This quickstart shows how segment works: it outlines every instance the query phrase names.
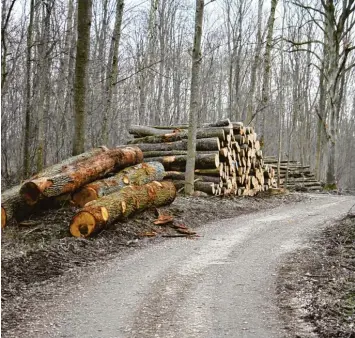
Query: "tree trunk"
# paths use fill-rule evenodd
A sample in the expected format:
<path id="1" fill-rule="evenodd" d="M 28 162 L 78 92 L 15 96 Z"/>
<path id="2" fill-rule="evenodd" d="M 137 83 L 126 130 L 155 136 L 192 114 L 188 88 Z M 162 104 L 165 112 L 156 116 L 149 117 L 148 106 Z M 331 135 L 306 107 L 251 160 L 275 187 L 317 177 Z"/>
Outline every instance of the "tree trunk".
<path id="1" fill-rule="evenodd" d="M 46 95 L 49 95 L 50 75 L 50 62 L 48 52 L 49 44 L 50 26 L 51 14 L 54 4 L 53 0 L 44 4 L 44 17 L 42 31 L 42 36 L 41 41 L 38 48 L 40 61 L 39 62 L 39 69 L 38 71 L 40 75 L 39 82 L 39 96 L 37 108 L 38 123 L 37 130 L 38 140 L 36 161 L 37 167 L 37 171 L 41 171 L 44 165 L 45 139 L 45 117 L 48 113 L 45 108 L 45 103 Z"/>
<path id="2" fill-rule="evenodd" d="M 204 0 L 196 0 L 195 32 L 194 39 L 194 43 L 192 55 L 191 85 L 190 102 L 189 124 L 188 134 L 188 152 L 186 164 L 185 179 L 185 193 L 190 196 L 194 191 L 194 176 L 196 152 L 196 144 L 197 122 L 198 112 L 200 104 L 200 79 L 201 57 L 201 44 L 203 20 L 204 4 Z"/>
<path id="3" fill-rule="evenodd" d="M 25 198 L 26 202 L 31 205 L 36 204 L 42 197 L 47 198 L 61 195 L 67 193 L 71 193 L 86 184 L 103 177 L 109 173 L 122 168 L 142 162 L 143 155 L 139 148 L 133 147 L 127 147 L 125 148 L 117 148 L 107 151 L 81 162 L 63 168 L 62 173 L 32 179 L 25 183 L 20 190 L 21 195 Z"/>
<path id="4" fill-rule="evenodd" d="M 28 28 L 27 33 L 26 63 L 26 96 L 24 102 L 25 117 L 24 136 L 24 142 L 23 165 L 23 178 L 27 178 L 30 171 L 30 143 L 31 121 L 31 113 L 32 115 L 31 106 L 31 100 L 32 90 L 31 85 L 32 63 L 31 63 L 33 40 L 32 42 L 33 30 L 34 6 L 34 0 L 31 0 L 30 5 L 30 15 Z"/>
<path id="5" fill-rule="evenodd" d="M 127 186 L 128 185 L 142 185 L 154 181 L 159 181 L 163 180 L 165 173 L 163 165 L 158 162 L 150 162 L 146 163 L 143 163 L 123 169 L 117 174 L 111 177 L 90 183 L 81 188 L 73 194 L 73 198 L 72 199 L 76 205 L 82 207 L 87 203 L 91 201 L 118 191 Z"/>
<path id="6" fill-rule="evenodd" d="M 73 146 L 73 156 L 84 152 L 85 146 L 85 131 L 87 110 L 86 109 L 86 92 L 88 79 L 87 78 L 87 71 L 89 58 L 90 44 L 90 36 L 91 16 L 92 0 L 79 0 L 78 5 L 78 19 L 77 32 L 78 36 L 76 57 L 75 76 L 74 95 L 75 117 L 75 124 Z"/>
<path id="7" fill-rule="evenodd" d="M 113 92 L 114 87 L 115 89 L 117 79 L 118 71 L 118 55 L 121 33 L 121 28 L 124 9 L 124 0 L 116 0 L 116 14 L 114 30 L 113 32 L 110 50 L 110 57 L 109 61 L 112 64 L 108 67 L 106 89 L 106 99 L 103 120 L 103 125 L 102 136 L 103 144 L 107 145 L 109 140 L 108 134 L 108 123 L 111 119 L 111 115 Z"/>
<path id="8" fill-rule="evenodd" d="M 271 53 L 273 37 L 274 26 L 276 6 L 277 6 L 278 0 L 271 0 L 271 7 L 267 25 L 267 36 L 263 63 L 264 61 L 263 78 L 262 82 L 261 105 L 258 110 L 264 109 L 264 110 L 268 108 L 270 97 L 270 85 L 271 63 Z M 264 134 L 265 120 L 265 116 L 266 112 L 262 112 L 261 135 L 265 136 Z"/>
<path id="9" fill-rule="evenodd" d="M 144 210 L 151 207 L 159 207 L 173 202 L 176 196 L 176 190 L 174 184 L 168 181 L 156 182 L 157 181 L 141 186 L 129 186 L 124 188 L 118 192 L 105 196 L 95 201 L 90 202 L 87 206 L 74 216 L 70 225 L 70 231 L 73 236 L 78 237 L 88 237 L 104 228 L 107 225 L 117 220 L 125 218 L 129 216 L 135 212 Z"/>

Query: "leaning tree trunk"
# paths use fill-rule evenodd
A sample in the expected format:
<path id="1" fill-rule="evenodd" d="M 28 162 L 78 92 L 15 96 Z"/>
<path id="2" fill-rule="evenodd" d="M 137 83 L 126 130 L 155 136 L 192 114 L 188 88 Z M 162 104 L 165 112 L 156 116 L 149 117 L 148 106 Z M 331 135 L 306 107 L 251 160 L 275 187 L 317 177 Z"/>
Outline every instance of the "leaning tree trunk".
<path id="1" fill-rule="evenodd" d="M 101 180 L 90 183 L 86 185 L 74 193 L 72 199 L 75 204 L 82 207 L 87 203 L 91 201 L 118 191 L 129 185 L 142 185 L 154 181 L 159 181 L 163 180 L 165 173 L 163 165 L 158 162 L 148 162 L 129 167 L 124 169 L 114 176 Z"/>
<path id="2" fill-rule="evenodd" d="M 61 195 L 67 193 L 71 193 L 82 186 L 93 181 L 101 178 L 113 171 L 121 169 L 125 167 L 139 163 L 143 161 L 143 155 L 139 148 L 135 147 L 128 147 L 124 148 L 117 148 L 110 150 L 72 166 L 65 168 L 62 173 L 55 175 L 33 179 L 25 183 L 21 188 L 20 192 L 28 204 L 33 205 L 37 203 L 42 197 L 47 198 Z"/>
<path id="3" fill-rule="evenodd" d="M 137 211 L 141 211 L 151 207 L 157 207 L 168 204 L 173 202 L 176 196 L 176 189 L 173 183 L 168 181 L 158 182 L 155 181 L 142 186 L 129 186 L 124 188 L 118 192 L 105 196 L 95 201 L 89 203 L 78 213 L 73 218 L 70 225 L 70 231 L 73 236 L 78 237 L 87 237 L 100 230 L 110 223 L 123 218 L 127 217 Z"/>

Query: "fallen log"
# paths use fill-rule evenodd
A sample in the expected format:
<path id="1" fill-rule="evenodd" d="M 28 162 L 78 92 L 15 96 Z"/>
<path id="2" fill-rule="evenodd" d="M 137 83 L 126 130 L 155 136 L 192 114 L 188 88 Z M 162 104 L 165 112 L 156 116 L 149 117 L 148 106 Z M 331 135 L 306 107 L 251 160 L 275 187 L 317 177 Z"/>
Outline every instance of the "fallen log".
<path id="1" fill-rule="evenodd" d="M 146 162 L 148 163 L 143 163 L 123 169 L 117 174 L 111 177 L 101 180 L 95 181 L 84 186 L 74 193 L 72 199 L 75 205 L 82 207 L 87 203 L 91 201 L 107 195 L 116 192 L 129 185 L 142 185 L 154 181 L 159 181 L 163 180 L 165 173 L 163 165 L 159 162 Z"/>
<path id="2" fill-rule="evenodd" d="M 128 144 L 153 143 L 159 143 L 174 142 L 183 140 L 188 138 L 188 132 L 184 130 L 184 131 L 165 134 L 160 135 L 148 136 L 138 138 L 128 141 Z M 196 138 L 199 139 L 218 137 L 219 139 L 224 140 L 225 138 L 225 130 L 220 128 L 204 128 L 199 130 L 198 128 Z"/>
<path id="3" fill-rule="evenodd" d="M 157 207 L 172 203 L 176 196 L 176 189 L 173 183 L 168 181 L 157 182 L 156 181 L 140 186 L 128 186 L 117 192 L 103 197 L 95 201 L 90 202 L 80 211 L 73 217 L 70 226 L 70 231 L 73 236 L 78 237 L 88 237 L 104 228 L 107 225 L 117 220 L 127 217 L 137 211 L 141 211 L 151 207 Z"/>
<path id="4" fill-rule="evenodd" d="M 164 143 L 141 143 L 136 145 L 144 152 L 153 151 L 164 151 L 183 150 L 187 150 L 188 144 L 188 139 L 183 140 L 174 142 Z M 218 151 L 220 148 L 220 140 L 216 137 L 212 138 L 198 139 L 196 141 L 196 151 L 214 151 L 214 150 Z"/>
<path id="5" fill-rule="evenodd" d="M 228 118 L 226 119 L 220 120 L 213 123 L 209 123 L 203 125 L 206 127 L 229 127 L 229 125 L 232 129 L 233 127 L 233 126 Z"/>
<path id="6" fill-rule="evenodd" d="M 194 184 L 194 190 L 201 191 L 210 195 L 215 195 L 214 183 L 212 182 L 195 181 Z M 178 190 L 184 188 L 185 184 L 185 181 L 176 180 L 178 181 L 173 181 L 175 185 L 175 186 Z"/>
<path id="7" fill-rule="evenodd" d="M 41 198 L 47 198 L 61 195 L 66 193 L 70 193 L 84 185 L 98 179 L 102 178 L 109 173 L 123 168 L 132 165 L 142 162 L 143 155 L 140 149 L 136 147 L 128 147 L 124 148 L 117 148 L 106 151 L 96 156 L 89 158 L 86 160 L 67 167 L 63 172 L 56 175 L 32 179 L 23 184 L 19 192 L 25 200 L 27 204 L 32 205 L 36 204 Z"/>
<path id="8" fill-rule="evenodd" d="M 30 179 L 34 179 L 58 174 L 66 170 L 71 166 L 73 166 L 79 163 L 87 160 L 93 157 L 106 152 L 110 150 L 107 147 L 103 146 L 102 147 L 94 148 L 88 151 L 61 161 L 61 162 L 51 166 L 44 169 L 40 172 L 32 176 Z"/>
<path id="9" fill-rule="evenodd" d="M 10 189 L 5 191 L 1 196 L 1 224 L 2 228 L 14 219 L 18 221 L 22 220 L 32 212 L 33 208 L 27 204 L 25 199 L 20 195 L 20 190 L 22 185 L 17 185 Z M 64 160 L 56 164 L 46 168 L 40 172 L 32 176 L 31 180 L 46 176 L 58 174 L 69 167 L 93 157 L 108 151 L 108 148 L 104 146 L 92 149 L 88 151 L 73 157 Z"/>
<path id="10" fill-rule="evenodd" d="M 171 129 L 158 129 L 150 127 L 138 125 L 131 125 L 131 126 L 128 130 L 130 134 L 132 134 L 136 135 L 140 137 L 151 136 L 156 135 L 160 135 L 169 134 L 173 132 Z"/>
<path id="11" fill-rule="evenodd" d="M 150 158 L 150 161 L 157 161 L 163 164 L 166 171 L 184 171 L 185 169 L 187 156 L 183 155 L 176 156 L 172 156 L 158 157 Z M 220 161 L 219 160 L 219 153 L 215 154 L 196 154 L 195 165 L 195 169 L 214 169 L 219 168 Z"/>
<path id="12" fill-rule="evenodd" d="M 180 180 L 185 180 L 185 174 L 184 172 L 174 171 L 169 171 L 165 172 L 165 179 Z M 221 177 L 212 176 L 208 176 L 195 174 L 195 181 L 201 181 L 215 183 L 219 184 L 221 179 L 219 178 Z"/>
<path id="13" fill-rule="evenodd" d="M 21 185 L 17 185 L 10 189 L 5 191 L 1 196 L 1 227 L 4 228 L 10 221 L 14 219 L 15 214 L 17 214 L 19 220 L 26 216 L 29 213 L 31 209 L 26 203 L 19 193 Z"/>

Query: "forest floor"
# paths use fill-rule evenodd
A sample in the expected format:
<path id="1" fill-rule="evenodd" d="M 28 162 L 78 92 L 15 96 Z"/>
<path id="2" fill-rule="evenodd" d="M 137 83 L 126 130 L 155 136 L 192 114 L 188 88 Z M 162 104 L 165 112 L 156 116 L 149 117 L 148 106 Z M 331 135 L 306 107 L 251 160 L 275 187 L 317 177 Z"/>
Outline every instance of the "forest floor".
<path id="1" fill-rule="evenodd" d="M 261 196 L 250 198 L 223 198 L 217 201 L 215 197 L 177 197 L 173 204 L 159 209 L 159 213 L 173 215 L 173 223 L 162 225 L 154 225 L 157 215 L 157 210 L 149 210 L 122 222 L 117 222 L 93 238 L 81 239 L 70 237 L 68 225 L 75 212 L 75 208 L 55 210 L 38 215 L 24 224 L 6 228 L 2 235 L 2 333 L 13 329 L 22 321 L 30 317 L 32 302 L 47 298 L 45 285 L 53 284 L 63 276 L 74 276 L 80 269 L 97 264 L 140 247 L 177 236 L 186 236 L 190 240 L 198 236 L 198 226 L 214 220 L 225 219 L 311 198 L 306 194 L 294 194 L 279 196 Z M 314 263 L 315 267 L 306 271 L 300 270 L 304 266 L 295 263 L 301 258 L 309 257 L 306 251 L 290 258 L 280 271 L 279 293 L 281 306 L 288 309 L 289 316 L 294 310 L 291 305 L 296 292 L 300 300 L 299 291 L 304 287 L 297 276 L 301 276 L 312 292 L 322 301 L 321 285 L 326 277 L 317 270 L 317 260 L 308 259 L 308 263 Z M 349 248 L 348 257 L 342 250 L 334 249 L 332 259 L 338 260 L 338 255 L 354 268 L 354 248 L 347 236 L 352 236 L 354 244 L 355 232 L 353 219 L 341 221 L 345 229 L 338 227 L 338 233 L 331 230 L 315 242 L 320 252 L 311 258 L 327 259 L 324 241 L 340 241 L 343 248 Z M 327 312 L 320 310 L 320 304 L 312 302 L 308 308 L 307 319 L 303 312 L 297 316 L 310 321 L 316 326 L 326 325 L 321 317 Z M 343 276 L 336 292 L 327 294 L 330 304 L 338 305 L 339 292 L 344 292 L 354 285 L 354 279 Z M 355 294 L 347 294 L 346 309 L 355 304 Z M 338 329 L 348 333 L 351 325 L 346 326 L 346 318 Z M 342 273 L 342 265 L 328 273 Z M 316 274 L 320 276 L 317 283 L 313 282 Z M 331 281 L 334 275 L 327 275 L 327 280 Z M 314 292 L 314 288 L 318 289 L 318 295 Z M 350 228 L 348 222 L 353 222 Z"/>
<path id="2" fill-rule="evenodd" d="M 281 312 L 290 332 L 297 333 L 296 337 L 342 337 L 355 338 L 355 203 L 348 215 L 340 221 L 334 223 L 313 240 L 308 247 L 291 254 L 286 259 L 279 271 L 278 280 L 278 298 Z"/>

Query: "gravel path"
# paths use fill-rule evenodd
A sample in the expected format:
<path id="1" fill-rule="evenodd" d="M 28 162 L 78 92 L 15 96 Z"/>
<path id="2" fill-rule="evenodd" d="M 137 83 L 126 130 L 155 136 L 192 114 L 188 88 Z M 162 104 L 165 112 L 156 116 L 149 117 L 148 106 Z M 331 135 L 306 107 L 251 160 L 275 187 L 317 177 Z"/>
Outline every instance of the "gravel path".
<path id="1" fill-rule="evenodd" d="M 241 337 L 285 337 L 286 333 L 279 318 L 276 302 L 276 272 L 284 254 L 303 246 L 312 235 L 321 230 L 330 222 L 344 215 L 354 203 L 354 197 L 345 197 L 321 195 L 313 195 L 311 200 L 208 224 L 197 229 L 201 237 L 195 240 L 174 239 L 143 248 L 128 255 L 108 262 L 105 266 L 82 277 L 76 285 L 58 291 L 58 297 L 43 305 L 41 316 L 34 313 L 35 320 L 18 328 L 16 332 L 8 332 L 8 337 L 72 337 L 111 337 L 162 337 L 192 338 Z"/>

